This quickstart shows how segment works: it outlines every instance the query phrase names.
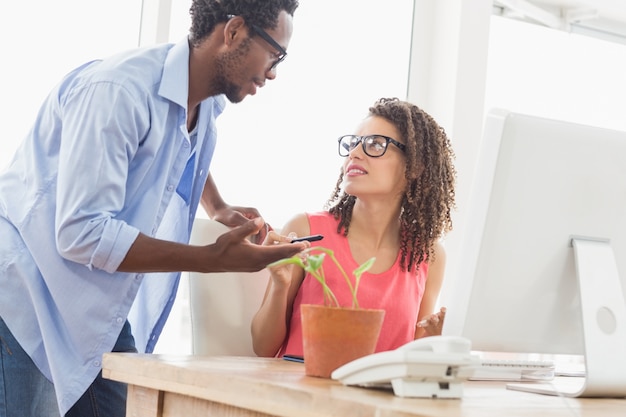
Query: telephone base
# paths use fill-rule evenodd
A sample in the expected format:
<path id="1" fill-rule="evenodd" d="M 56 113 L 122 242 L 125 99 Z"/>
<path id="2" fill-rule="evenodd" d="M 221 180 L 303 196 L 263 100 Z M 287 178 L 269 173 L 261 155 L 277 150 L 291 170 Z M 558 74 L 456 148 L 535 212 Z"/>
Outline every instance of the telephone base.
<path id="1" fill-rule="evenodd" d="M 462 382 L 458 381 L 454 382 L 444 381 L 418 381 L 398 378 L 391 381 L 391 384 L 395 395 L 400 397 L 419 398 L 447 398 L 454 399 L 461 398 L 463 391 Z"/>
<path id="2" fill-rule="evenodd" d="M 393 388 L 394 395 L 402 397 L 440 398 L 462 398 L 462 383 L 472 376 L 480 359 L 471 353 L 471 344 L 469 340 L 458 336 L 431 336 L 409 342 L 395 350 L 379 352 L 359 358 L 334 370 L 331 377 L 347 385 L 375 388 Z"/>

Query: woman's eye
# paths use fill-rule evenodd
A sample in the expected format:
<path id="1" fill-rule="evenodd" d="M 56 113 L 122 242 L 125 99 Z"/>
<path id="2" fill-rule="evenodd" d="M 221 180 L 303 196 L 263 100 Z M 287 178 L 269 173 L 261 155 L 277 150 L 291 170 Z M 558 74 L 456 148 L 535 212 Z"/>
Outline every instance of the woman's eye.
<path id="1" fill-rule="evenodd" d="M 370 144 L 370 148 L 377 151 L 382 151 L 380 150 L 384 149 L 384 145 L 382 142 L 378 141 L 372 141 Z"/>

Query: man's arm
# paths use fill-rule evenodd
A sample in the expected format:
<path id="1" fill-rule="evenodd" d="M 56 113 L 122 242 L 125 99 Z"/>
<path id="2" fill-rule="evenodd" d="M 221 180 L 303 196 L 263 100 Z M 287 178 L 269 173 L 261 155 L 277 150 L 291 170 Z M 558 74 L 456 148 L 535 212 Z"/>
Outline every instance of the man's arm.
<path id="1" fill-rule="evenodd" d="M 213 219 L 215 215 L 219 210 L 223 209 L 226 205 L 220 194 L 210 172 L 209 174 L 204 187 L 201 199 L 202 206 L 210 218 Z"/>
<path id="2" fill-rule="evenodd" d="M 210 172 L 204 187 L 201 199 L 201 203 L 204 209 L 210 218 L 232 228 L 233 227 L 241 225 L 252 219 L 262 217 L 257 209 L 252 207 L 232 206 L 223 201 Z M 269 225 L 264 225 L 252 240 L 254 243 L 260 243 L 264 240 L 267 233 L 270 228 Z"/>
<path id="3" fill-rule="evenodd" d="M 308 242 L 298 243 L 287 245 L 275 245 L 265 246 L 252 244 L 246 239 L 249 235 L 256 234 L 264 225 L 262 218 L 255 218 L 221 235 L 214 244 L 203 246 L 195 246 L 155 239 L 142 234 L 138 235 L 118 269 L 124 272 L 154 272 L 193 271 L 205 273 L 212 272 L 238 271 L 249 272 L 261 270 L 271 263 L 280 259 L 292 256 L 308 247 Z"/>

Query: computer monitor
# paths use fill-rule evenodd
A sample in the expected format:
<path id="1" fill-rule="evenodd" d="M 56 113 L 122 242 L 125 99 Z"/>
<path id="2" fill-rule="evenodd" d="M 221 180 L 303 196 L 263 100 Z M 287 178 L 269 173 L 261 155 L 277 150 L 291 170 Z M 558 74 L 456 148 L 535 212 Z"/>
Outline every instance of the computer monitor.
<path id="1" fill-rule="evenodd" d="M 494 352 L 514 352 L 585 355 L 586 376 L 583 385 L 561 393 L 545 386 L 545 393 L 585 396 L 626 397 L 626 308 L 624 290 L 626 286 L 626 132 L 622 132 L 493 109 L 486 118 L 477 171 L 468 208 L 468 221 L 459 267 L 444 327 L 444 334 L 461 335 L 470 339 L 474 350 Z"/>

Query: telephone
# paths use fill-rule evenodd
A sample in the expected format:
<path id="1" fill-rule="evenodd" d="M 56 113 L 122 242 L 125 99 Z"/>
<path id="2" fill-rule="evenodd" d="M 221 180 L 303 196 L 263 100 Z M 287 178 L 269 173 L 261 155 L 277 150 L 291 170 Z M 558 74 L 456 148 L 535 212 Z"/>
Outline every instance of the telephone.
<path id="1" fill-rule="evenodd" d="M 464 337 L 443 335 L 427 337 L 411 341 L 395 350 L 375 353 L 352 361 L 338 368 L 331 374 L 331 378 L 339 381 L 344 384 L 372 388 L 392 388 L 395 395 L 403 397 L 446 398 L 462 398 L 462 382 L 471 377 L 475 368 L 480 364 L 479 356 L 470 353 L 471 342 Z"/>

